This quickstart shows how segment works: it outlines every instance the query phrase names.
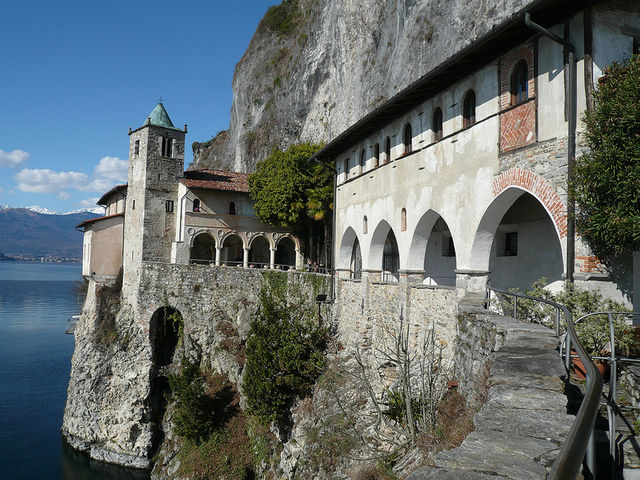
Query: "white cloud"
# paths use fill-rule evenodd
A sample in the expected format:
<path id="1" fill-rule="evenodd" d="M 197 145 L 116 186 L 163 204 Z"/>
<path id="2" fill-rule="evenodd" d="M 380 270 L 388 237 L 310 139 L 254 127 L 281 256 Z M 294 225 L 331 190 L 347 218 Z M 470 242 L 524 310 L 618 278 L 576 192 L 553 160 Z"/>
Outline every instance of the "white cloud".
<path id="1" fill-rule="evenodd" d="M 31 193 L 56 194 L 59 199 L 66 200 L 71 197 L 67 190 L 74 190 L 85 192 L 105 193 L 117 183 L 126 182 L 128 171 L 128 162 L 116 157 L 104 156 L 93 169 L 94 174 L 90 176 L 85 173 L 73 171 L 60 172 L 49 169 L 23 169 L 15 175 L 15 179 L 18 183 L 18 190 Z"/>
<path id="2" fill-rule="evenodd" d="M 126 182 L 128 174 L 128 161 L 117 158 L 118 157 L 104 156 L 94 168 L 94 173 L 96 176 L 115 181 Z"/>
<path id="3" fill-rule="evenodd" d="M 91 197 L 93 198 L 88 198 L 84 199 L 77 203 L 78 206 L 85 207 L 94 207 L 99 199 L 99 197 Z"/>
<path id="4" fill-rule="evenodd" d="M 24 169 L 16 174 L 15 178 L 18 182 L 18 189 L 24 192 L 39 193 L 57 193 L 63 190 L 71 188 L 81 190 L 87 187 L 89 183 L 89 178 L 85 173 L 71 171 L 67 172 L 58 172 L 48 169 Z"/>
<path id="5" fill-rule="evenodd" d="M 14 150 L 10 152 L 6 152 L 0 148 L 0 167 L 15 167 L 29 159 L 30 155 L 29 153 L 21 150 Z"/>

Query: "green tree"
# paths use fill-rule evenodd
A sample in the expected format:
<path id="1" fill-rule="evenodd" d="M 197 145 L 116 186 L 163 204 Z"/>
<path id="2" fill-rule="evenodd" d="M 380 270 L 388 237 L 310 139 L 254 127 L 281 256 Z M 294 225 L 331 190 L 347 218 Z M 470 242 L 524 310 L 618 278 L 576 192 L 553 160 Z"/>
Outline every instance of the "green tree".
<path id="1" fill-rule="evenodd" d="M 325 366 L 324 350 L 326 346 L 327 329 L 317 326 L 313 319 L 313 311 L 300 302 L 287 302 L 287 275 L 280 273 L 264 276 L 267 282 L 260 291 L 261 308 L 257 316 L 252 322 L 246 349 L 246 363 L 243 385 L 250 411 L 265 423 L 274 421 L 286 425 L 289 420 L 289 410 L 295 399 L 308 393 Z"/>
<path id="2" fill-rule="evenodd" d="M 319 239 L 315 233 L 317 224 L 321 227 L 320 237 L 324 237 L 325 250 L 329 249 L 328 241 L 331 222 L 331 211 L 333 207 L 333 168 L 310 160 L 313 155 L 323 146 L 303 143 L 291 146 L 284 151 L 274 150 L 268 158 L 258 163 L 256 171 L 249 178 L 250 196 L 254 202 L 255 214 L 266 223 L 277 226 L 292 227 L 310 238 L 312 244 Z M 312 246 L 309 253 L 315 253 Z"/>
<path id="3" fill-rule="evenodd" d="M 640 250 L 640 55 L 634 55 L 629 62 L 621 64 L 615 63 L 606 69 L 595 95 L 595 109 L 585 115 L 587 144 L 590 149 L 577 160 L 575 174 L 570 186 L 577 203 L 576 223 L 579 232 L 589 244 L 596 255 L 606 261 L 614 258 L 626 250 Z"/>

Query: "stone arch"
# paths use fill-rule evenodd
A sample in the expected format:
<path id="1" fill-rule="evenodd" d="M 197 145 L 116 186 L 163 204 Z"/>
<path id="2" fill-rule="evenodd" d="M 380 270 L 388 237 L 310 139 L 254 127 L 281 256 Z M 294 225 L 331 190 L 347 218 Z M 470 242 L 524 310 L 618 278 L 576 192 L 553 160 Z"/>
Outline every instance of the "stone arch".
<path id="1" fill-rule="evenodd" d="M 383 259 L 385 244 L 390 232 L 393 236 L 393 241 L 395 241 L 397 247 L 397 242 L 395 234 L 389 223 L 385 220 L 381 220 L 378 224 L 372 235 L 367 260 L 367 269 L 376 270 L 382 270 L 383 266 Z M 398 249 L 398 260 L 400 260 L 399 253 Z"/>
<path id="2" fill-rule="evenodd" d="M 551 185 L 544 179 L 538 175 L 530 171 L 517 168 L 513 168 L 504 172 L 494 179 L 492 186 L 492 190 L 493 194 L 496 199 L 502 192 L 511 187 L 519 188 L 529 193 L 538 199 L 545 208 L 555 224 L 556 229 L 560 238 L 566 238 L 567 232 L 567 216 L 566 205 Z"/>
<path id="3" fill-rule="evenodd" d="M 209 231 L 206 230 L 195 233 L 190 240 L 190 244 L 189 263 L 201 263 L 208 264 L 215 260 L 216 241 L 214 236 Z"/>
<path id="4" fill-rule="evenodd" d="M 286 269 L 292 268 L 296 266 L 296 252 L 298 251 L 296 243 L 293 236 L 289 235 L 284 235 L 278 239 L 276 245 L 275 260 L 275 264 L 281 266 L 281 268 Z"/>
<path id="5" fill-rule="evenodd" d="M 262 267 L 270 265 L 270 249 L 272 248 L 272 244 L 266 236 L 259 234 L 252 236 L 249 242 L 249 263 L 254 266 Z"/>
<path id="6" fill-rule="evenodd" d="M 293 243 L 296 251 L 300 251 L 301 247 L 299 239 L 295 236 L 290 234 L 285 234 L 278 236 L 275 240 L 274 247 L 277 248 L 279 243 L 284 239 L 286 238 L 290 239 Z"/>
<path id="7" fill-rule="evenodd" d="M 229 232 L 223 236 L 220 240 L 221 249 L 220 258 L 221 263 L 225 265 L 243 265 L 244 261 L 244 253 L 243 251 L 246 245 L 244 238 L 235 232 Z"/>
<path id="8" fill-rule="evenodd" d="M 351 255 L 353 247 L 355 241 L 359 241 L 357 235 L 355 231 L 352 227 L 348 227 L 343 234 L 338 252 L 337 267 L 341 269 L 350 269 Z"/>
<path id="9" fill-rule="evenodd" d="M 543 276 L 550 281 L 560 280 L 565 267 L 564 245 L 558 226 L 542 200 L 536 195 L 519 186 L 509 186 L 498 195 L 486 210 L 479 224 L 474 237 L 471 251 L 470 266 L 472 270 L 485 271 L 491 270 L 491 278 L 495 287 L 508 288 L 514 287 L 529 288 L 534 281 Z"/>
<path id="10" fill-rule="evenodd" d="M 451 232 L 445 219 L 436 211 L 429 209 L 419 220 L 414 230 L 409 251 L 407 270 L 417 273 L 422 272 L 424 283 L 440 285 L 455 285 L 455 271 L 456 265 L 455 244 Z"/>
<path id="11" fill-rule="evenodd" d="M 152 436 L 151 441 L 151 452 L 155 454 L 164 440 L 165 434 L 162 427 L 162 420 L 166 411 L 168 394 L 170 389 L 165 367 L 173 364 L 176 360 L 176 352 L 184 325 L 183 317 L 176 308 L 169 306 L 159 307 L 153 314 L 149 324 L 149 341 L 151 346 L 152 358 L 151 385 L 149 396 L 147 400 L 151 415 Z"/>

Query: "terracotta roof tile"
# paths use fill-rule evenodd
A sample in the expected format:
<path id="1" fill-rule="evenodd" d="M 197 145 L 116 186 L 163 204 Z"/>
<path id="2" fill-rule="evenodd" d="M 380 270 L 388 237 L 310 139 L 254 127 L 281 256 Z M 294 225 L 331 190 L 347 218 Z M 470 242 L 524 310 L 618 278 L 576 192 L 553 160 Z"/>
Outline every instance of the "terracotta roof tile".
<path id="1" fill-rule="evenodd" d="M 224 171 L 204 169 L 200 170 L 184 171 L 184 178 L 179 180 L 189 188 L 193 188 L 222 191 L 249 192 L 248 178 L 249 174 L 237 172 Z"/>
<path id="2" fill-rule="evenodd" d="M 104 220 L 121 216 L 124 216 L 124 212 L 119 213 L 106 216 L 98 217 L 86 220 L 77 225 L 76 228 L 83 228 L 87 225 L 95 222 Z"/>

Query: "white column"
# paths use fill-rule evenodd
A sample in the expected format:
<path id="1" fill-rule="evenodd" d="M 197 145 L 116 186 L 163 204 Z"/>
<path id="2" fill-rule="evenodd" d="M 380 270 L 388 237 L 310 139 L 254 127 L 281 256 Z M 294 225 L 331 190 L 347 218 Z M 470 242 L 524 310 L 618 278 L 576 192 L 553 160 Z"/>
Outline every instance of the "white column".
<path id="1" fill-rule="evenodd" d="M 243 247 L 243 266 L 244 268 L 248 268 L 249 256 L 249 251 L 250 251 L 249 247 Z"/>
<path id="2" fill-rule="evenodd" d="M 270 258 L 269 263 L 270 263 L 269 267 L 270 269 L 274 269 L 275 267 L 275 262 L 276 248 L 270 248 Z"/>
<path id="3" fill-rule="evenodd" d="M 222 247 L 218 246 L 216 246 L 215 260 L 215 264 L 216 266 L 220 266 L 221 264 L 221 257 Z"/>
<path id="4" fill-rule="evenodd" d="M 295 252 L 295 269 L 298 270 L 302 270 L 304 266 L 304 261 L 302 253 L 300 250 L 296 249 Z"/>

